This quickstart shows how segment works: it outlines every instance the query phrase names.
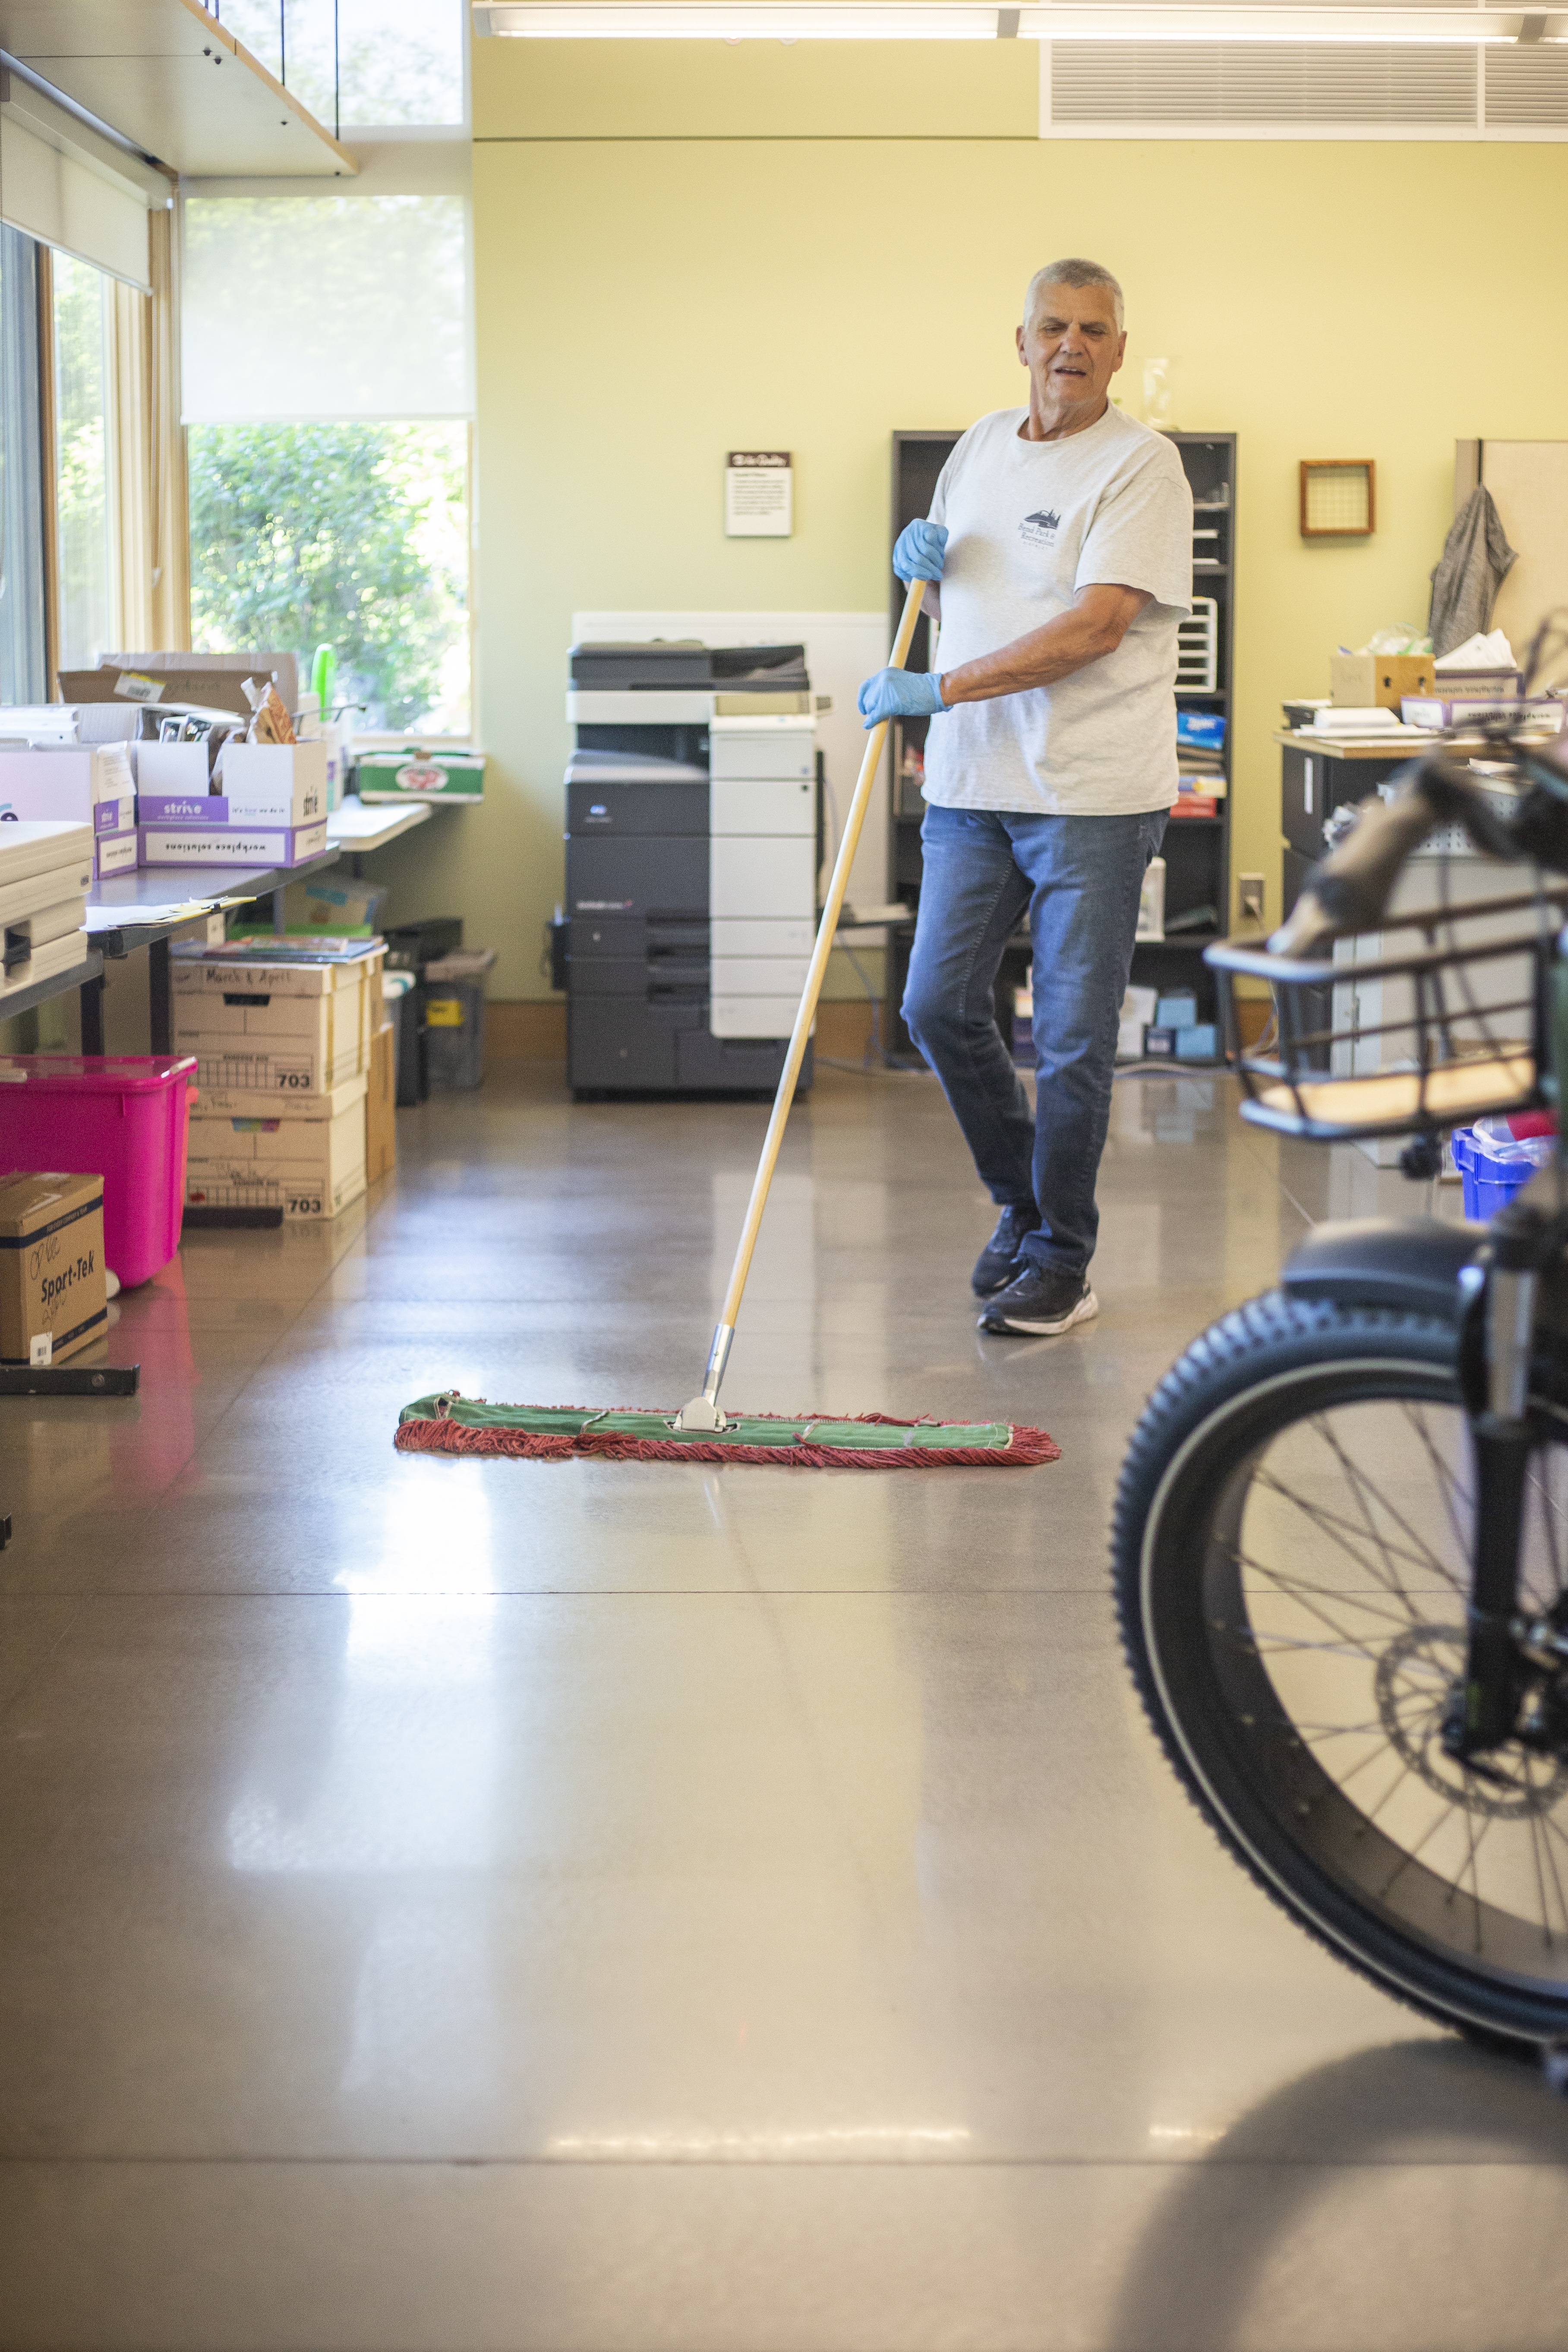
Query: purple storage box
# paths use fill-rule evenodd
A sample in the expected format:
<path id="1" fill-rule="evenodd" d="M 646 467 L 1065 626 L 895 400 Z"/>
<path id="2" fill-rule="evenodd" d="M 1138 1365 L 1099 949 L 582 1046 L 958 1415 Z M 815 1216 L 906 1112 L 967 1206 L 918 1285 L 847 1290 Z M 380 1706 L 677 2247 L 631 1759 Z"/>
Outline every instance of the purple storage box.
<path id="1" fill-rule="evenodd" d="M 140 824 L 186 826 L 194 824 L 227 824 L 230 821 L 230 804 L 226 797 L 215 795 L 180 794 L 137 793 L 137 817 Z"/>
<path id="2" fill-rule="evenodd" d="M 327 846 L 325 818 L 305 826 L 291 828 L 255 827 L 234 823 L 225 825 L 198 824 L 166 825 L 142 824 L 139 827 L 141 865 L 147 868 L 194 866 L 227 864 L 247 866 L 289 867 L 320 855 Z"/>

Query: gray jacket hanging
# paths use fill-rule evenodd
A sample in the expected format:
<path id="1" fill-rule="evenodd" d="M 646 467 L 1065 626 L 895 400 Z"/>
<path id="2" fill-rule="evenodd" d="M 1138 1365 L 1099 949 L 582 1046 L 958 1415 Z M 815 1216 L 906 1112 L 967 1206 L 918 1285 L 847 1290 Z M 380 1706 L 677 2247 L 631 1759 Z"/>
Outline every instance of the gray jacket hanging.
<path id="1" fill-rule="evenodd" d="M 1495 503 L 1483 485 L 1472 491 L 1448 531 L 1438 563 L 1431 574 L 1432 591 L 1428 627 L 1437 658 L 1489 628 L 1496 594 L 1517 556 L 1507 541 Z"/>

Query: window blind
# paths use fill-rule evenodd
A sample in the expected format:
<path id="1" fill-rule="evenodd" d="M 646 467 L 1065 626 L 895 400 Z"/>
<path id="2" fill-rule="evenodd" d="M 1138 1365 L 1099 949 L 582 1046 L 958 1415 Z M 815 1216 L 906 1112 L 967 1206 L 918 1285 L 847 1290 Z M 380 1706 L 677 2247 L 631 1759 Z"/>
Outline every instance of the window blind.
<path id="1" fill-rule="evenodd" d="M 62 250 L 145 291 L 150 289 L 147 201 L 130 184 L 121 183 L 52 143 L 27 124 L 8 105 L 0 109 L 0 220 L 35 239 Z"/>
<path id="2" fill-rule="evenodd" d="M 456 194 L 290 195 L 276 197 L 195 196 L 185 201 L 182 291 L 184 416 L 190 423 L 467 416 L 471 411 L 467 322 L 467 205 Z"/>

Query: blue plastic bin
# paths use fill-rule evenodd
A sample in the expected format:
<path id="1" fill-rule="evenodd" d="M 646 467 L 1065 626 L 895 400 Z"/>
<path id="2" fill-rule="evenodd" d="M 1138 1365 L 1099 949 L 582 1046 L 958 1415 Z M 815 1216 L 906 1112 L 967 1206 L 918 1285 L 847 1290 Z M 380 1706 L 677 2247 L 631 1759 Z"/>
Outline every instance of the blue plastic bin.
<path id="1" fill-rule="evenodd" d="M 1533 1163 L 1527 1160 L 1498 1160 L 1488 1150 L 1485 1140 L 1469 1129 L 1456 1129 L 1451 1136 L 1452 1155 L 1462 1179 L 1464 1213 L 1468 1220 L 1489 1223 L 1522 1188 L 1537 1171 Z"/>

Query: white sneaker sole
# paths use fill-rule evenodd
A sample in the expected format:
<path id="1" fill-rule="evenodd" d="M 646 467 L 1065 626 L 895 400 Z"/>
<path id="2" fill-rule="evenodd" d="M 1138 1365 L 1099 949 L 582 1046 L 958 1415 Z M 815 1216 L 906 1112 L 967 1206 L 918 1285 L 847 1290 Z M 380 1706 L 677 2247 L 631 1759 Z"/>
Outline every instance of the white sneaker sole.
<path id="1" fill-rule="evenodd" d="M 1026 1320 L 1009 1316 L 1003 1318 L 1007 1331 L 1025 1336 L 1058 1336 L 1078 1324 L 1094 1318 L 1099 1313 L 1098 1300 L 1092 1289 L 1089 1289 L 1066 1316 L 1047 1320 Z M 985 1326 L 984 1317 L 980 1326 Z"/>

